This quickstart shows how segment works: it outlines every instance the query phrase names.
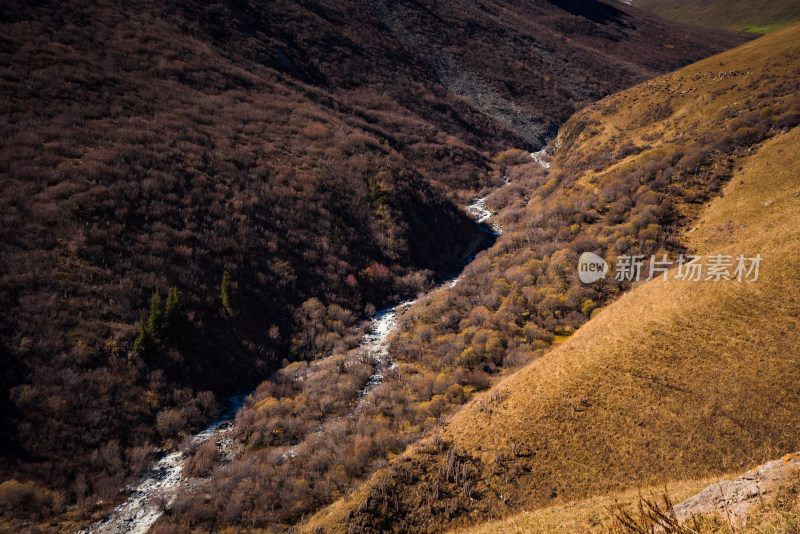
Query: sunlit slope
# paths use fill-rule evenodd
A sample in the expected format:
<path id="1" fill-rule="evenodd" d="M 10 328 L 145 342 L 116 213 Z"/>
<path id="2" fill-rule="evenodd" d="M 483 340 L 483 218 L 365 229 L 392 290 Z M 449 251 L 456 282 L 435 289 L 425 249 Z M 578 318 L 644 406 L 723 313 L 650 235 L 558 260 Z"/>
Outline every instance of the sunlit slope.
<path id="1" fill-rule="evenodd" d="M 616 488 L 748 467 L 796 447 L 800 432 L 797 364 L 800 360 L 798 335 L 800 244 L 800 128 L 765 143 L 702 214 L 699 227 L 689 238 L 700 255 L 754 252 L 765 258 L 756 283 L 655 281 L 644 284 L 603 311 L 564 345 L 499 386 L 510 393 L 489 418 L 473 409 L 459 412 L 447 426 L 455 444 L 469 451 L 479 442 L 483 451 L 502 451 L 504 439 L 525 441 L 536 445 L 534 460 L 513 460 L 534 469 L 522 484 L 513 484 L 524 502 L 539 500 L 531 491 L 544 481 L 568 497 Z M 474 529 L 469 532 L 507 532 L 515 528 L 549 533 L 557 527 L 587 528 L 591 520 L 607 516 L 602 509 L 614 502 L 609 497 L 577 505 L 566 505 Z M 678 485 L 681 490 L 693 486 L 689 482 Z M 707 478 L 693 485 L 703 488 Z"/>
<path id="2" fill-rule="evenodd" d="M 634 0 L 634 5 L 666 18 L 680 22 L 718 29 L 767 33 L 789 25 L 800 20 L 800 4 L 792 0 L 763 0 L 759 1 L 745 0 Z"/>
<path id="3" fill-rule="evenodd" d="M 800 424 L 800 341 L 795 333 L 800 325 L 800 131 L 787 127 L 769 140 L 732 153 L 708 168 L 728 168 L 732 174 L 719 197 L 707 204 L 680 203 L 678 209 L 690 224 L 676 236 L 695 254 L 762 255 L 761 275 L 756 282 L 656 280 L 639 285 L 591 318 L 573 337 L 472 402 L 446 422 L 439 433 L 404 454 L 343 500 L 312 518 L 308 530 L 441 531 L 540 506 L 674 480 L 695 478 L 742 469 L 796 448 Z M 604 100 L 570 120 L 561 132 L 552 172 L 567 169 L 576 177 L 569 187 L 601 188 L 606 180 L 647 165 L 663 165 L 677 146 L 709 151 L 724 138 L 754 135 L 762 118 L 777 112 L 792 114 L 800 55 L 800 27 L 789 28 Z M 711 180 L 727 174 L 709 172 L 698 177 Z M 638 150 L 621 151 L 629 143 Z"/>
<path id="4" fill-rule="evenodd" d="M 689 497 L 725 477 L 714 476 L 692 480 L 671 482 L 661 485 L 625 490 L 617 493 L 596 495 L 583 500 L 560 503 L 545 507 L 522 512 L 500 520 L 492 521 L 455 529 L 450 532 L 462 534 L 517 534 L 521 533 L 562 534 L 587 533 L 608 534 L 608 527 L 614 524 L 614 514 L 621 506 L 631 510 L 638 504 L 640 496 L 650 499 L 662 497 L 665 488 L 672 502 L 677 502 Z M 733 478 L 736 474 L 732 474 L 726 478 Z"/>

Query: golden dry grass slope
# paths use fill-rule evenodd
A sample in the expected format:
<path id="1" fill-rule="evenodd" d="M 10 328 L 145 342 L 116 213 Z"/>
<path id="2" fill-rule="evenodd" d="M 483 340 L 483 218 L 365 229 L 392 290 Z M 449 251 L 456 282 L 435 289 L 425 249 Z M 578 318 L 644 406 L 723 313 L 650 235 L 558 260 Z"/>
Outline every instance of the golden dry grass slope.
<path id="1" fill-rule="evenodd" d="M 643 493 L 657 495 L 664 482 L 676 501 L 704 488 L 713 475 L 751 465 L 796 447 L 800 439 L 797 366 L 800 356 L 797 335 L 798 292 L 800 255 L 800 128 L 766 142 L 701 214 L 699 228 L 688 237 L 698 254 L 737 254 L 748 249 L 765 257 L 758 282 L 747 285 L 708 282 L 696 285 L 676 280 L 643 284 L 599 314 L 566 344 L 501 385 L 513 392 L 486 424 L 479 415 L 461 411 L 450 424 L 465 428 L 474 423 L 482 441 L 490 435 L 520 437 L 527 431 L 547 432 L 551 468 L 569 472 L 560 485 L 571 496 L 570 486 L 592 488 L 586 492 L 603 494 L 584 501 L 558 505 L 472 528 L 466 532 L 588 532 L 610 524 L 609 506 L 636 502 L 639 492 L 628 489 L 607 495 L 610 488 L 655 485 Z M 571 416 L 556 404 L 580 394 L 589 400 L 586 409 Z M 561 433 L 548 421 L 548 408 L 572 419 Z M 572 462 L 586 466 L 582 474 L 573 473 Z M 542 394 L 541 389 L 550 387 L 559 392 Z M 733 231 L 728 230 L 730 220 L 736 222 Z M 510 423 L 521 422 L 516 432 Z M 531 401 L 543 403 L 537 409 Z"/>
<path id="2" fill-rule="evenodd" d="M 598 495 L 582 500 L 563 503 L 520 513 L 501 520 L 491 521 L 468 527 L 453 530 L 461 534 L 509 534 L 532 533 L 553 534 L 600 533 L 607 534 L 609 529 L 613 526 L 615 513 L 621 508 L 634 511 L 641 497 L 656 501 L 662 496 L 665 489 L 664 485 L 626 490 L 618 493 Z M 711 484 L 718 482 L 718 477 L 706 477 L 694 480 L 676 481 L 666 484 L 666 490 L 673 502 L 692 496 Z"/>
<path id="3" fill-rule="evenodd" d="M 800 430 L 800 203 L 800 130 L 794 127 L 721 161 L 734 172 L 719 196 L 706 204 L 680 208 L 689 223 L 682 234 L 683 243 L 696 255 L 720 254 L 764 257 L 756 282 L 655 280 L 639 284 L 599 312 L 564 343 L 504 380 L 454 414 L 437 433 L 406 451 L 351 494 L 308 520 L 307 531 L 445 531 L 528 510 L 675 481 L 698 479 L 741 470 L 796 449 Z M 721 138 L 725 129 L 746 127 L 732 121 L 755 110 L 763 116 L 792 101 L 800 71 L 800 24 L 601 101 L 568 121 L 560 133 L 552 168 L 580 169 L 572 187 L 600 187 L 606 178 L 663 160 L 679 147 L 701 147 Z M 646 148 L 600 169 L 582 168 L 579 161 L 630 143 Z"/>

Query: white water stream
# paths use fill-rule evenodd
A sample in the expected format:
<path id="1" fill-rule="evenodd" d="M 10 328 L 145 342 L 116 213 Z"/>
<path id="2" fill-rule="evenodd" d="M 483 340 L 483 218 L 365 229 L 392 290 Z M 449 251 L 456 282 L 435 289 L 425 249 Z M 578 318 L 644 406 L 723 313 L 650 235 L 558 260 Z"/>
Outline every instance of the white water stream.
<path id="1" fill-rule="evenodd" d="M 361 347 L 372 360 L 375 366 L 375 370 L 359 393 L 359 397 L 363 399 L 370 391 L 382 382 L 386 371 L 390 370 L 396 366 L 388 351 L 388 338 L 397 328 L 397 314 L 412 306 L 417 300 L 410 300 L 385 309 L 380 311 L 372 318 L 369 332 L 364 337 Z"/>
<path id="2" fill-rule="evenodd" d="M 145 477 L 133 490 L 127 500 L 113 510 L 108 518 L 78 532 L 78 534 L 146 534 L 162 513 L 151 501 L 154 495 L 163 492 L 166 499 L 172 499 L 183 477 L 184 454 L 180 451 L 175 451 L 163 457 L 156 462 Z M 210 439 L 215 439 L 220 446 L 232 425 L 235 414 L 244 403 L 246 395 L 237 395 L 229 400 L 225 413 L 201 432 L 192 437 L 192 445 L 197 446 Z"/>
<path id="3" fill-rule="evenodd" d="M 160 493 L 168 499 L 173 498 L 183 480 L 183 467 L 185 459 L 182 452 L 177 451 L 164 456 L 153 465 L 148 473 L 133 490 L 127 500 L 112 510 L 108 518 L 78 532 L 78 534 L 146 534 L 163 512 L 153 502 L 153 496 Z M 359 405 L 355 408 L 357 412 L 369 392 L 382 382 L 386 373 L 396 365 L 388 353 L 388 338 L 397 328 L 397 315 L 414 304 L 417 300 L 410 300 L 382 310 L 372 318 L 370 327 L 361 344 L 361 348 L 373 360 L 375 370 L 359 393 Z M 220 447 L 226 442 L 237 411 L 244 403 L 246 395 L 240 395 L 229 400 L 228 411 L 192 439 L 195 446 L 213 438 Z M 503 231 L 496 223 L 487 228 L 484 224 L 494 213 L 485 205 L 486 196 L 474 200 L 466 209 L 481 226 L 484 232 L 490 232 L 497 236 Z M 532 158 L 548 170 L 550 166 L 539 158 L 543 152 L 531 153 Z M 455 286 L 461 277 L 455 277 L 441 285 Z M 474 259 L 473 255 L 465 261 L 465 266 Z M 286 454 L 293 457 L 293 449 Z M 510 183 L 506 177 L 505 184 Z"/>
<path id="4" fill-rule="evenodd" d="M 544 148 L 539 151 L 530 153 L 531 156 L 535 161 L 537 163 L 545 169 L 549 171 L 550 167 L 550 164 L 542 159 L 546 152 Z"/>

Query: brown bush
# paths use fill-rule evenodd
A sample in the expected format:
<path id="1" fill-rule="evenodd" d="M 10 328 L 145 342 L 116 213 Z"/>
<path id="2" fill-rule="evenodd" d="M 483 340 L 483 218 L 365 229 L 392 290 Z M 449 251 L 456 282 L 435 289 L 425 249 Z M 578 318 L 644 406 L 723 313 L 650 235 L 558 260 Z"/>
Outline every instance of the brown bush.
<path id="1" fill-rule="evenodd" d="M 195 452 L 190 457 L 185 460 L 184 467 L 184 471 L 188 477 L 200 477 L 207 476 L 219 461 L 219 454 L 217 445 L 213 439 L 209 439 L 199 446 Z"/>
<path id="2" fill-rule="evenodd" d="M 31 481 L 22 482 L 12 479 L 0 484 L 0 513 L 5 517 L 10 518 L 33 517 L 38 519 L 58 511 L 63 504 L 63 499 L 59 494 L 46 489 Z"/>
<path id="3" fill-rule="evenodd" d="M 156 422 L 156 427 L 160 435 L 164 438 L 172 438 L 176 437 L 183 431 L 187 429 L 187 419 L 180 409 L 173 408 L 169 408 L 162 411 L 157 415 Z"/>

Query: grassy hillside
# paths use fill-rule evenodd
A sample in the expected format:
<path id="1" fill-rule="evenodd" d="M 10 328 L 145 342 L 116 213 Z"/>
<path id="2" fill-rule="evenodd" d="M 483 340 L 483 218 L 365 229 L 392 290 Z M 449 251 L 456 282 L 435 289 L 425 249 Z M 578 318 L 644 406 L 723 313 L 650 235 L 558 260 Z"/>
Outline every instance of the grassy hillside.
<path id="1" fill-rule="evenodd" d="M 800 5 L 792 0 L 768 0 L 764 1 L 726 0 L 705 1 L 701 0 L 634 0 L 632 4 L 662 17 L 684 23 L 718 29 L 764 33 L 768 33 L 800 21 Z"/>
<path id="2" fill-rule="evenodd" d="M 569 502 L 522 513 L 505 519 L 454 530 L 460 534 L 557 533 L 639 534 L 651 531 L 656 524 L 664 528 L 659 531 L 672 534 L 789 534 L 797 531 L 800 520 L 800 472 L 791 454 L 781 458 L 753 468 L 743 474 L 664 483 L 658 486 L 593 497 L 585 500 Z M 683 511 L 685 503 L 697 503 L 698 497 L 702 499 L 702 505 Z M 745 485 L 749 486 L 744 492 L 739 489 Z M 693 498 L 681 502 L 686 497 Z"/>
<path id="3" fill-rule="evenodd" d="M 795 449 L 800 425 L 797 366 L 800 300 L 797 296 L 800 187 L 798 72 L 800 26 L 795 26 L 605 99 L 572 118 L 558 133 L 550 181 L 531 193 L 532 200 L 511 219 L 518 222 L 466 275 L 466 289 L 425 302 L 410 316 L 403 359 L 436 350 L 435 341 L 454 334 L 479 354 L 479 368 L 490 370 L 494 357 L 474 343 L 473 325 L 490 329 L 506 341 L 506 355 L 524 345 L 528 322 L 551 332 L 552 349 L 455 413 L 437 432 L 393 461 L 352 494 L 313 517 L 307 530 L 440 531 L 529 508 L 647 485 L 741 469 Z M 609 281 L 583 288 L 576 279 L 577 255 L 587 250 L 603 255 L 612 267 L 621 254 L 696 254 L 761 255 L 764 259 L 758 282 L 660 280 L 634 285 Z M 570 325 L 583 322 L 576 310 L 592 317 L 568 339 L 563 337 Z M 584 310 L 585 299 L 610 304 L 599 311 Z M 429 316 L 452 316 L 449 326 L 432 325 Z M 481 319 L 470 313 L 483 304 Z M 569 218 L 571 204 L 581 217 Z M 538 348 L 549 338 L 539 334 Z"/>
<path id="4" fill-rule="evenodd" d="M 533 436 L 546 437 L 532 466 L 534 473 L 546 463 L 555 476 L 549 481 L 564 499 L 642 484 L 658 486 L 659 482 L 693 475 L 707 478 L 670 485 L 677 500 L 707 485 L 708 474 L 748 468 L 796 448 L 800 427 L 796 375 L 790 369 L 797 364 L 798 344 L 792 333 L 797 326 L 798 241 L 800 234 L 796 231 L 800 202 L 800 157 L 800 129 L 795 129 L 766 143 L 742 165 L 719 197 L 700 213 L 698 229 L 687 238 L 692 250 L 704 255 L 752 250 L 765 257 L 762 275 L 751 287 L 707 282 L 698 287 L 683 281 L 647 282 L 607 308 L 561 347 L 498 386 L 510 392 L 489 418 L 465 411 L 453 417 L 448 427 L 460 430 L 453 443 L 471 449 L 479 438 L 483 454 L 489 434 L 498 436 L 488 450 L 502 450 L 502 439 L 539 443 Z M 517 523 L 543 533 L 551 530 L 534 527 L 535 521 L 565 522 L 580 519 L 580 513 L 567 505 L 497 525 L 497 531 Z M 579 505 L 588 509 L 584 522 L 604 511 L 597 501 L 614 504 L 614 495 Z M 635 492 L 618 501 L 636 501 Z M 492 532 L 495 527 L 488 525 L 475 531 Z M 509 421 L 520 423 L 521 429 L 514 429 Z M 474 434 L 462 429 L 480 427 Z M 542 475 L 532 480 L 542 484 Z"/>
<path id="5" fill-rule="evenodd" d="M 558 504 L 520 513 L 504 519 L 452 530 L 461 534 L 508 534 L 524 532 L 528 533 L 547 534 L 600 533 L 607 534 L 614 522 L 614 516 L 619 507 L 634 509 L 641 496 L 650 499 L 660 497 L 666 488 L 670 497 L 676 502 L 694 495 L 710 484 L 718 482 L 720 477 L 709 477 L 687 481 L 675 481 L 665 484 L 614 493 L 595 496 L 588 499 Z"/>

